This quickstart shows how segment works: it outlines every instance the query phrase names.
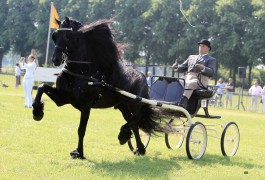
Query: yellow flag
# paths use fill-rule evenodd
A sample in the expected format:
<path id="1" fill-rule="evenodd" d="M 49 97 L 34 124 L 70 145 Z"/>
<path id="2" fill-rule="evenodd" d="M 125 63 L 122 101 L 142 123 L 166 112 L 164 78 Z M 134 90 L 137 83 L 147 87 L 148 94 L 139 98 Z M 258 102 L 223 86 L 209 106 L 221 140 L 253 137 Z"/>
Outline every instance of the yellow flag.
<path id="1" fill-rule="evenodd" d="M 57 28 L 55 29 L 59 28 L 59 26 L 56 21 L 56 19 L 59 20 L 59 16 L 55 7 L 52 2 L 51 7 L 51 16 L 50 20 L 51 20 L 50 24 L 50 28 Z"/>

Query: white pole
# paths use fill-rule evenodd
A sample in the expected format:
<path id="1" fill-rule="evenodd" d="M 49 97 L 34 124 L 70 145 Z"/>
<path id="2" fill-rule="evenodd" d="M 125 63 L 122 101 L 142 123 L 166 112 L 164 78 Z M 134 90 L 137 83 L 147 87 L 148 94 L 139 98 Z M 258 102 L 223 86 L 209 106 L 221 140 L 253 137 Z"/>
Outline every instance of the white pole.
<path id="1" fill-rule="evenodd" d="M 50 34 L 50 30 L 51 32 L 50 28 L 51 24 L 51 19 L 52 7 L 52 3 L 54 2 L 51 2 L 50 14 L 49 21 L 48 37 L 47 42 L 46 52 L 45 65 L 47 67 L 48 54 L 49 50 Z"/>

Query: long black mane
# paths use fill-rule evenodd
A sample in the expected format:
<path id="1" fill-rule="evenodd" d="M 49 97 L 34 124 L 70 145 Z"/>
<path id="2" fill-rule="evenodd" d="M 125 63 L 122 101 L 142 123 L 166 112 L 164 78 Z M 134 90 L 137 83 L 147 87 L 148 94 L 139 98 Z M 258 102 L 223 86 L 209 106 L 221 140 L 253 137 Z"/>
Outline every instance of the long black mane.
<path id="1" fill-rule="evenodd" d="M 121 47 L 115 43 L 113 34 L 114 32 L 111 27 L 111 26 L 114 22 L 113 20 L 109 20 L 104 19 L 97 21 L 88 25 L 83 26 L 77 31 L 84 33 L 88 42 L 93 45 L 91 47 L 95 57 L 97 57 L 96 61 L 95 63 L 99 65 L 106 74 L 106 76 L 110 76 L 114 74 L 120 76 L 119 72 L 122 72 L 120 68 L 121 68 L 122 63 L 121 62 L 121 51 L 122 50 L 117 47 Z"/>

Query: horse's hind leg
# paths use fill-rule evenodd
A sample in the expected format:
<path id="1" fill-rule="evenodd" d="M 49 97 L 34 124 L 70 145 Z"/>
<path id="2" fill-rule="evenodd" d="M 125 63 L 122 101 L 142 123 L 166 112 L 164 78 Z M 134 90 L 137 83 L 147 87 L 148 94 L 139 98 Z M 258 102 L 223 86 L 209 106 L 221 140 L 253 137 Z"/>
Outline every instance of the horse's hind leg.
<path id="1" fill-rule="evenodd" d="M 126 124 L 121 127 L 118 137 L 119 140 L 121 145 L 125 144 L 128 140 L 130 140 L 132 134 L 131 130 L 133 130 L 137 146 L 134 152 L 134 154 L 143 155 L 145 154 L 145 148 L 142 142 L 139 134 L 139 130 L 138 123 L 141 116 L 140 114 L 136 115 L 133 115 L 126 106 L 120 105 L 122 106 L 117 107 L 122 113 L 124 118 L 127 122 Z"/>
<path id="2" fill-rule="evenodd" d="M 137 146 L 137 147 L 133 152 L 134 154 L 141 155 L 145 155 L 146 150 L 142 142 L 140 137 L 139 130 L 138 126 L 134 125 L 133 125 L 132 129 L 134 134 Z"/>
<path id="3" fill-rule="evenodd" d="M 130 139 L 132 135 L 131 128 L 128 122 L 131 120 L 132 116 L 131 112 L 129 111 L 127 107 L 123 105 L 119 105 L 117 108 L 120 110 L 124 118 L 127 122 L 127 123 L 120 128 L 120 132 L 118 136 L 119 141 L 121 145 L 124 145 L 129 139 L 130 141 Z"/>
<path id="4" fill-rule="evenodd" d="M 34 120 L 39 121 L 43 118 L 44 114 L 43 110 L 44 108 L 44 104 L 45 103 L 41 102 L 41 98 L 43 94 L 44 93 L 48 95 L 57 105 L 58 106 L 60 106 L 66 104 L 66 99 L 64 96 L 66 95 L 59 93 L 59 91 L 57 89 L 45 84 L 43 84 L 38 87 L 38 88 L 36 96 L 32 105 L 33 107 L 33 116 Z"/>

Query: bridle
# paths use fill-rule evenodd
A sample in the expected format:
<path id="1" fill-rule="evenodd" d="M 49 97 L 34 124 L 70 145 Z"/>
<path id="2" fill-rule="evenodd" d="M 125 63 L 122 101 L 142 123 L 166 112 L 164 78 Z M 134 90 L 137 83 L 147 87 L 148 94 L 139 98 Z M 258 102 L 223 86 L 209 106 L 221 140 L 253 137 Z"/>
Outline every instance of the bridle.
<path id="1" fill-rule="evenodd" d="M 90 65 L 91 64 L 95 64 L 94 62 L 88 61 L 80 61 L 70 60 L 69 57 L 70 56 L 67 46 L 64 47 L 64 48 L 58 45 L 55 45 L 55 49 L 60 49 L 62 53 L 62 57 L 61 57 L 62 59 L 61 64 L 66 63 L 66 65 L 71 64 L 86 64 Z M 72 76 L 79 78 L 84 79 L 95 82 L 99 82 L 100 81 L 92 76 L 88 76 L 73 72 L 68 69 L 64 68 L 63 69 L 62 71 Z M 72 28 L 68 29 L 57 29 L 60 30 L 68 30 L 72 31 Z"/>
<path id="2" fill-rule="evenodd" d="M 69 57 L 69 54 L 67 46 L 65 46 L 65 48 L 62 47 L 58 45 L 55 45 L 55 50 L 56 48 L 61 50 L 62 52 L 62 58 L 61 56 L 62 60 L 61 63 L 62 65 L 65 61 L 66 64 L 70 63 L 83 64 L 90 64 L 93 62 L 81 61 L 77 61 L 71 60 L 67 57 Z M 61 30 L 68 31 L 73 31 L 73 29 L 71 28 L 58 28 L 57 31 L 63 31 Z"/>
<path id="3" fill-rule="evenodd" d="M 67 46 L 64 48 L 60 46 L 56 45 L 55 48 L 56 50 L 56 48 L 61 50 L 62 52 L 62 59 L 61 63 L 62 65 L 65 61 L 66 64 L 70 63 L 81 64 L 91 64 L 94 62 L 80 61 L 76 61 L 68 59 L 69 55 L 68 49 Z"/>

